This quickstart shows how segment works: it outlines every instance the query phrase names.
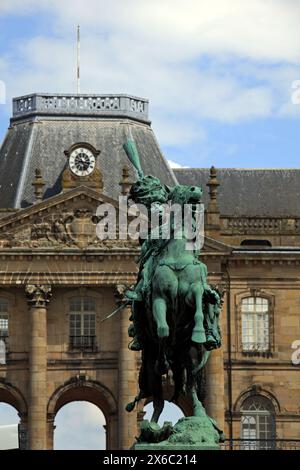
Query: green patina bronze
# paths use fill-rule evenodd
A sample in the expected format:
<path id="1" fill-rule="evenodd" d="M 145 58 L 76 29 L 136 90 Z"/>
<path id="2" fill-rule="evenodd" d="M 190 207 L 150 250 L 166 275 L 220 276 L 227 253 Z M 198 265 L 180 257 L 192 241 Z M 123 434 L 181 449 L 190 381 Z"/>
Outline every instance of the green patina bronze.
<path id="1" fill-rule="evenodd" d="M 126 298 L 132 302 L 132 314 L 129 335 L 132 339 L 129 348 L 135 351 L 142 350 L 142 363 L 139 376 L 139 394 L 127 407 L 127 411 L 131 411 L 140 399 L 153 399 L 154 411 L 150 422 L 146 421 L 142 423 L 138 445 L 153 445 L 182 447 L 218 448 L 218 444 L 223 438 L 223 434 L 214 421 L 207 416 L 200 399 L 203 394 L 203 369 L 211 350 L 221 347 L 221 338 L 219 325 L 222 297 L 217 288 L 209 285 L 207 281 L 207 266 L 199 260 L 199 250 L 191 248 L 184 229 L 183 222 L 179 224 L 171 217 L 169 238 L 163 238 L 165 223 L 162 218 L 167 203 L 179 205 L 183 212 L 186 204 L 191 209 L 192 222 L 196 224 L 197 208 L 202 196 L 201 187 L 177 185 L 172 188 L 163 185 L 158 178 L 143 175 L 138 154 L 134 141 L 130 140 L 123 147 L 138 173 L 140 179 L 131 187 L 130 196 L 134 203 L 146 205 L 150 219 L 153 214 L 159 215 L 157 227 L 142 240 L 138 279 L 134 288 L 126 292 Z M 177 403 L 181 394 L 190 394 L 193 404 L 193 416 L 181 419 L 174 427 L 167 423 L 161 429 L 157 423 L 164 406 L 162 375 L 172 373 L 174 385 L 173 401 Z"/>

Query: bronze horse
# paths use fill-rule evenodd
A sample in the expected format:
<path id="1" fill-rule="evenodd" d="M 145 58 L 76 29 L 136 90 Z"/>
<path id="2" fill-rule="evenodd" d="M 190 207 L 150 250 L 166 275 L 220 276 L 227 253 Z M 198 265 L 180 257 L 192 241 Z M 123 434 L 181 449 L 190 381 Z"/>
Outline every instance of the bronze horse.
<path id="1" fill-rule="evenodd" d="M 202 412 L 203 408 L 199 399 L 201 392 L 202 371 L 211 349 L 220 347 L 220 332 L 218 324 L 218 317 L 220 312 L 221 298 L 220 293 L 207 284 L 207 268 L 199 259 L 198 252 L 190 249 L 182 222 L 181 226 L 172 225 L 170 237 L 156 255 L 153 270 L 149 292 L 142 300 L 134 301 L 132 307 L 132 315 L 142 348 L 142 363 L 139 376 L 139 384 L 140 392 L 133 402 L 127 405 L 127 410 L 131 411 L 140 399 L 153 399 L 154 409 L 151 422 L 157 423 L 164 406 L 163 381 L 163 375 L 171 372 L 174 384 L 174 392 L 172 401 L 177 402 L 181 394 L 189 394 L 192 398 L 195 416 Z M 202 190 L 196 187 L 177 185 L 171 191 L 169 197 L 172 203 L 181 205 L 182 209 L 187 204 L 193 209 L 197 203 L 201 201 Z"/>

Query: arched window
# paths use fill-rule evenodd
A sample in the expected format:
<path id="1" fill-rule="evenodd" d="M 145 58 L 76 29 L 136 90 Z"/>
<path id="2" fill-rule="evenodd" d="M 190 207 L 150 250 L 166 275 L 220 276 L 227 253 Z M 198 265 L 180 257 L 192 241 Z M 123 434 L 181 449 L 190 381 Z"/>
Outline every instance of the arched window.
<path id="1" fill-rule="evenodd" d="M 275 448 L 276 428 L 275 411 L 272 402 L 267 398 L 260 395 L 256 395 L 246 398 L 241 407 L 241 437 L 244 441 L 244 448 L 250 450 Z"/>
<path id="2" fill-rule="evenodd" d="M 96 310 L 95 299 L 88 297 L 77 297 L 70 300 L 69 311 L 69 321 L 70 343 L 70 349 L 94 350 L 96 346 Z"/>
<path id="3" fill-rule="evenodd" d="M 262 352 L 270 350 L 269 318 L 269 303 L 268 299 L 260 297 L 249 297 L 242 299 L 241 309 L 242 323 L 242 350 L 248 352 L 255 351 Z"/>

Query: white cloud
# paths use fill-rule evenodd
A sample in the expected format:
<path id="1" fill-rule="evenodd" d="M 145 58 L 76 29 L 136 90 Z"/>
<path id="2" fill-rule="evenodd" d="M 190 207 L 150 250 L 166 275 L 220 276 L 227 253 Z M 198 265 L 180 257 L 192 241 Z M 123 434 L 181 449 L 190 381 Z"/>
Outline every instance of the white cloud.
<path id="1" fill-rule="evenodd" d="M 0 13 L 12 13 L 21 14 L 30 12 L 32 9 L 38 7 L 38 2 L 35 0 L 1 0 L 0 7 Z"/>
<path id="2" fill-rule="evenodd" d="M 205 140 L 205 131 L 199 123 L 207 118 L 223 122 L 237 122 L 296 112 L 290 105 L 290 84 L 279 76 L 300 70 L 300 31 L 299 27 L 300 3 L 293 0 L 252 0 L 248 2 L 241 0 L 155 0 L 149 2 L 137 0 L 112 0 L 108 3 L 103 0 L 46 0 L 42 2 L 35 0 L 1 0 L 0 13 L 31 14 L 46 12 L 52 28 L 52 33 L 17 42 L 20 46 L 5 56 L 5 67 L 0 70 L 7 83 L 7 93 L 9 97 L 36 91 L 55 92 L 75 92 L 75 26 L 80 22 L 81 32 L 82 92 L 126 92 L 150 98 L 150 115 L 160 142 L 166 145 L 181 146 Z"/>
<path id="3" fill-rule="evenodd" d="M 188 168 L 188 166 L 184 166 L 178 163 L 168 159 L 167 161 L 171 168 L 176 169 L 184 168 Z"/>
<path id="4" fill-rule="evenodd" d="M 54 448 L 57 450 L 61 449 L 78 450 L 96 450 L 105 449 L 105 431 L 103 427 L 105 420 L 103 413 L 94 404 L 87 402 L 72 402 L 63 407 L 58 413 L 55 419 Z"/>
<path id="5" fill-rule="evenodd" d="M 299 61 L 300 57 L 299 25 L 300 3 L 294 0 L 252 0 L 248 3 L 243 0 L 163 0 L 154 0 L 148 2 L 137 0 L 112 0 L 108 3 L 104 0 L 52 0 L 1 0 L 0 11 L 18 14 L 41 10 L 50 11 L 56 15 L 59 29 L 62 25 L 72 27 L 79 22 L 84 27 L 88 26 L 103 32 L 121 32 L 137 39 L 143 39 L 142 46 L 146 45 L 170 60 L 194 58 L 203 53 L 218 54 L 233 54 L 253 59 L 270 60 Z"/>
<path id="6" fill-rule="evenodd" d="M 201 142 L 205 140 L 206 136 L 205 130 L 198 124 L 193 121 L 192 116 L 188 119 L 184 119 L 179 115 L 178 117 L 176 108 L 174 108 L 172 113 L 165 116 L 163 112 L 155 111 L 151 116 L 153 119 L 153 128 L 160 144 L 171 146 L 183 146 L 186 144 L 198 141 Z"/>
<path id="7" fill-rule="evenodd" d="M 18 442 L 18 426 L 16 425 L 8 425 L 4 426 L 0 426 L 0 450 L 3 450 L 14 449 L 18 448 L 19 443 Z"/>

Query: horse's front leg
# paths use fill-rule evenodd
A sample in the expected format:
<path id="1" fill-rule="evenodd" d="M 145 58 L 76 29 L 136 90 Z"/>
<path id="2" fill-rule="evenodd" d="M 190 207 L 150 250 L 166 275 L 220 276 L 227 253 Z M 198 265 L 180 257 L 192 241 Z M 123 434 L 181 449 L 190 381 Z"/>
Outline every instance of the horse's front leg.
<path id="1" fill-rule="evenodd" d="M 165 353 L 165 340 L 169 335 L 169 328 L 166 317 L 167 311 L 167 305 L 165 300 L 161 297 L 156 297 L 153 301 L 153 316 L 156 323 L 157 329 L 157 333 L 159 341 L 159 348 L 158 357 L 155 365 L 155 369 L 156 373 L 160 376 L 166 373 L 168 369 L 168 365 Z"/>
<path id="2" fill-rule="evenodd" d="M 203 324 L 204 319 L 203 310 L 203 304 L 202 300 L 203 296 L 203 290 L 202 286 L 198 284 L 192 288 L 192 291 L 194 299 L 195 306 L 196 308 L 194 318 L 195 323 L 192 334 L 192 339 L 195 343 L 199 343 L 201 344 L 206 342 L 206 336 Z"/>

